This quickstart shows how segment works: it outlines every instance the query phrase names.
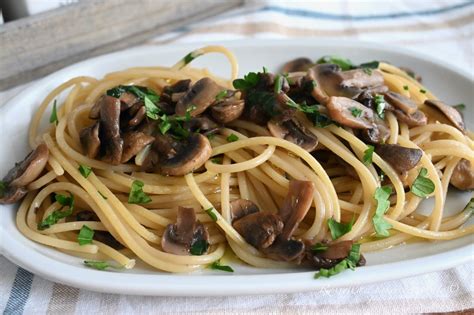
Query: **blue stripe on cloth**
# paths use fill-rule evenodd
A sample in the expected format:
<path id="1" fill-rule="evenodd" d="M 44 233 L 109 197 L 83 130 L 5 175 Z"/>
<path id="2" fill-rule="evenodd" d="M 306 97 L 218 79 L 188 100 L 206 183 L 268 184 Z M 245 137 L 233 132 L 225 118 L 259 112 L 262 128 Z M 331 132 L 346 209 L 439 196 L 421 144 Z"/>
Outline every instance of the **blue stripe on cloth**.
<path id="1" fill-rule="evenodd" d="M 14 281 L 7 304 L 3 313 L 5 315 L 11 315 L 22 314 L 26 303 L 28 299 L 31 288 L 34 275 L 28 271 L 22 268 L 18 268 Z"/>
<path id="2" fill-rule="evenodd" d="M 474 1 L 470 0 L 470 1 L 460 3 L 455 5 L 443 7 L 436 9 L 405 12 L 400 12 L 384 14 L 364 15 L 352 16 L 354 15 L 341 15 L 302 9 L 288 8 L 277 6 L 266 6 L 256 11 L 260 12 L 269 11 L 282 13 L 287 15 L 298 16 L 309 18 L 336 20 L 359 20 L 357 21 L 368 20 L 387 19 L 400 18 L 414 16 L 419 16 L 434 15 L 448 12 L 459 9 L 468 7 L 473 5 Z"/>

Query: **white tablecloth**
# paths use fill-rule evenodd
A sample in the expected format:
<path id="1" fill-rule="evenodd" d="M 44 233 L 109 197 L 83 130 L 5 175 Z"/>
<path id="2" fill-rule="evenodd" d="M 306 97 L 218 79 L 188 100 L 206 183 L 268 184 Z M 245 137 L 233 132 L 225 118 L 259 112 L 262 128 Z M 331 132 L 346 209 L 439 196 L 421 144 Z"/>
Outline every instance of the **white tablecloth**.
<path id="1" fill-rule="evenodd" d="M 307 293 L 230 297 L 144 297 L 96 293 L 50 282 L 19 268 L 0 255 L 0 310 L 4 310 L 4 314 L 70 314 L 251 314 L 259 314 L 372 313 L 411 313 L 457 311 L 474 308 L 473 262 L 447 270 L 409 278 L 369 285 L 317 291 Z M 287 2 L 277 1 L 249 1 L 245 7 L 153 39 L 147 44 L 152 45 L 176 42 L 193 42 L 198 48 L 205 41 L 222 41 L 246 38 L 277 38 L 314 37 L 316 41 L 326 38 L 357 39 L 401 46 L 428 54 L 474 72 L 473 58 L 474 2 L 465 0 L 369 1 L 328 1 Z M 0 93 L 1 105 L 27 85 L 23 85 Z"/>

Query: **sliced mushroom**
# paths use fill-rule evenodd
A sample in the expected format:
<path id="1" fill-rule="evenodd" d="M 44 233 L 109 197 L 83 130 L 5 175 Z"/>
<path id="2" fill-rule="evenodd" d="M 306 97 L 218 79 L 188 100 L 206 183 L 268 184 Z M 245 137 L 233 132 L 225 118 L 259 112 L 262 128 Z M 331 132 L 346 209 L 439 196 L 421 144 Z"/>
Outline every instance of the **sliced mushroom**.
<path id="1" fill-rule="evenodd" d="M 93 239 L 106 244 L 114 249 L 119 250 L 125 248 L 112 234 L 106 231 L 98 231 L 96 230 L 93 235 Z M 76 221 L 100 221 L 99 217 L 97 216 L 95 212 L 87 210 L 77 212 L 76 217 Z"/>
<path id="2" fill-rule="evenodd" d="M 156 139 L 153 137 L 145 134 L 141 132 L 135 131 L 131 131 L 124 134 L 123 139 L 123 150 L 121 159 L 121 163 L 126 163 L 134 156 L 138 153 L 146 146 L 151 143 Z"/>
<path id="3" fill-rule="evenodd" d="M 219 126 L 212 120 L 205 116 L 201 116 L 199 117 L 194 117 L 192 118 L 188 121 L 183 123 L 183 128 L 184 128 L 192 132 L 198 132 L 206 135 L 214 133 L 218 130 Z"/>
<path id="4" fill-rule="evenodd" d="M 121 111 L 123 111 L 131 107 L 137 103 L 140 102 L 140 98 L 133 94 L 134 93 L 127 92 L 125 92 L 120 95 L 119 99 L 121 102 Z"/>
<path id="5" fill-rule="evenodd" d="M 443 113 L 452 124 L 457 128 L 463 132 L 465 132 L 465 126 L 463 118 L 459 112 L 459 111 L 454 108 L 451 106 L 447 105 L 443 102 L 438 100 L 425 100 L 424 104 L 432 107 L 436 108 Z"/>
<path id="6" fill-rule="evenodd" d="M 404 147 L 397 144 L 381 144 L 376 146 L 375 151 L 378 155 L 393 167 L 396 171 L 400 173 L 408 171 L 414 168 L 419 162 L 423 154 L 423 151 L 419 149 L 411 148 Z"/>
<path id="7" fill-rule="evenodd" d="M 190 255 L 190 250 L 194 243 L 198 241 L 208 241 L 209 235 L 203 224 L 196 220 L 196 216 L 193 208 L 178 207 L 177 222 L 174 224 L 169 224 L 166 228 L 162 238 L 161 244 L 164 251 L 170 253 L 177 255 Z"/>
<path id="8" fill-rule="evenodd" d="M 135 113 L 133 117 L 129 120 L 128 125 L 132 127 L 138 126 L 145 118 L 146 116 L 146 110 L 145 105 L 144 107 L 142 103 L 141 105 Z"/>
<path id="9" fill-rule="evenodd" d="M 342 241 L 335 243 L 331 244 L 325 251 L 321 252 L 318 256 L 325 259 L 331 259 L 333 260 L 338 259 L 342 259 L 347 257 L 351 249 L 353 243 L 350 239 L 346 241 Z"/>
<path id="10" fill-rule="evenodd" d="M 365 89 L 379 87 L 384 85 L 384 79 L 382 74 L 377 70 L 373 70 L 369 72 L 363 69 L 357 69 L 339 72 L 342 79 L 340 85 L 340 93 L 356 93 L 355 96 Z"/>
<path id="11" fill-rule="evenodd" d="M 402 111 L 396 108 L 393 112 L 399 121 L 405 123 L 409 127 L 413 127 L 426 125 L 427 123 L 427 118 L 423 112 L 419 110 L 412 114 L 407 114 Z"/>
<path id="12" fill-rule="evenodd" d="M 99 135 L 101 142 L 105 148 L 105 154 L 102 159 L 103 160 L 112 164 L 116 165 L 120 163 L 123 149 L 123 141 L 120 136 L 120 103 L 119 99 L 109 96 L 105 96 L 100 109 L 100 129 Z"/>
<path id="13" fill-rule="evenodd" d="M 88 157 L 93 159 L 99 154 L 100 146 L 99 130 L 100 126 L 97 121 L 95 124 L 89 127 L 84 128 L 80 133 L 80 139 L 83 149 Z"/>
<path id="14" fill-rule="evenodd" d="M 373 127 L 369 129 L 365 129 L 360 131 L 360 135 L 363 141 L 374 144 L 385 143 L 388 138 L 389 138 L 390 134 L 390 130 L 385 121 L 379 118 L 377 117 L 379 116 L 374 116 L 374 123 Z"/>
<path id="15" fill-rule="evenodd" d="M 234 99 L 235 98 L 230 98 L 221 101 L 217 103 L 211 107 L 211 114 L 215 121 L 222 124 L 225 124 L 237 119 L 242 115 L 245 105 L 244 100 Z"/>
<path id="16" fill-rule="evenodd" d="M 301 221 L 303 220 L 311 206 L 313 200 L 314 186 L 313 182 L 309 181 L 295 180 L 290 180 L 288 193 L 279 211 L 279 215 L 284 223 L 283 231 L 279 237 L 283 240 L 289 240 Z"/>
<path id="17" fill-rule="evenodd" d="M 204 136 L 200 134 L 193 134 L 175 148 L 176 154 L 170 158 L 164 159 L 160 157 L 160 161 L 158 164 L 158 170 L 162 175 L 179 176 L 183 176 L 201 167 L 211 156 L 212 150 L 209 140 Z"/>
<path id="18" fill-rule="evenodd" d="M 417 105 L 412 100 L 405 96 L 394 92 L 390 91 L 384 94 L 384 96 L 385 100 L 394 107 L 404 112 L 405 114 L 410 115 L 414 114 L 418 109 Z"/>
<path id="19" fill-rule="evenodd" d="M 186 92 L 191 88 L 192 84 L 191 80 L 190 79 L 186 79 L 184 80 L 180 80 L 170 86 L 165 88 L 164 91 L 169 94 Z"/>
<path id="20" fill-rule="evenodd" d="M 193 117 L 198 115 L 205 111 L 215 100 L 217 95 L 223 89 L 212 80 L 213 79 L 207 78 L 202 78 L 194 84 L 190 90 L 184 95 L 180 98 L 176 105 L 176 114 L 180 116 L 184 116 L 191 106 L 195 106 L 195 109 L 191 110 L 190 113 Z"/>
<path id="21" fill-rule="evenodd" d="M 272 245 L 276 238 L 283 230 L 283 223 L 279 216 L 273 213 L 261 212 L 255 212 L 257 213 L 252 213 L 234 221 L 232 224 L 237 231 L 248 243 L 257 248 L 260 249 L 266 248 Z"/>
<path id="22" fill-rule="evenodd" d="M 314 63 L 308 58 L 304 57 L 301 57 L 294 59 L 286 63 L 285 64 L 282 69 L 282 73 L 286 73 L 297 72 L 307 71 L 308 69 L 314 65 Z"/>
<path id="23" fill-rule="evenodd" d="M 289 119 L 291 120 L 282 121 L 270 120 L 267 124 L 268 129 L 273 136 L 279 138 L 284 139 L 297 145 L 309 152 L 313 151 L 316 147 L 318 143 L 317 137 L 309 132 L 295 119 Z"/>
<path id="24" fill-rule="evenodd" d="M 343 241 L 335 243 L 329 244 L 327 249 L 323 251 L 316 251 L 308 250 L 306 257 L 309 264 L 313 267 L 318 270 L 323 268 L 328 269 L 333 267 L 348 256 L 350 252 L 353 242 L 349 240 L 350 241 Z M 361 266 L 365 265 L 366 259 L 360 254 L 360 258 L 356 266 Z"/>
<path id="25" fill-rule="evenodd" d="M 8 204 L 17 202 L 27 193 L 26 186 L 38 178 L 43 171 L 49 158 L 49 152 L 47 146 L 44 144 L 40 144 L 37 148 L 28 154 L 24 160 L 16 164 L 7 174 L 3 179 L 4 191 L 0 191 L 0 204 Z"/>
<path id="26" fill-rule="evenodd" d="M 91 108 L 90 112 L 89 113 L 89 118 L 94 120 L 99 118 L 100 116 L 100 110 L 105 98 L 105 95 L 102 95 L 97 101 Z"/>
<path id="27" fill-rule="evenodd" d="M 335 121 L 345 126 L 356 129 L 369 129 L 373 128 L 374 113 L 371 109 L 366 107 L 358 102 L 353 100 L 346 97 L 330 97 L 326 105 L 330 118 Z"/>
<path id="28" fill-rule="evenodd" d="M 474 168 L 470 161 L 465 159 L 461 159 L 456 166 L 451 177 L 450 182 L 453 186 L 461 190 L 470 190 L 474 189 Z"/>
<path id="29" fill-rule="evenodd" d="M 230 208 L 232 215 L 232 220 L 234 221 L 244 217 L 250 214 L 259 212 L 259 208 L 256 204 L 249 200 L 243 199 L 237 199 L 230 202 Z"/>
<path id="30" fill-rule="evenodd" d="M 269 247 L 262 249 L 262 252 L 268 257 L 275 260 L 282 261 L 289 261 L 296 260 L 301 257 L 305 250 L 305 246 L 304 243 L 298 240 L 288 239 L 290 240 L 285 240 L 281 238 L 277 238 L 277 240 Z"/>

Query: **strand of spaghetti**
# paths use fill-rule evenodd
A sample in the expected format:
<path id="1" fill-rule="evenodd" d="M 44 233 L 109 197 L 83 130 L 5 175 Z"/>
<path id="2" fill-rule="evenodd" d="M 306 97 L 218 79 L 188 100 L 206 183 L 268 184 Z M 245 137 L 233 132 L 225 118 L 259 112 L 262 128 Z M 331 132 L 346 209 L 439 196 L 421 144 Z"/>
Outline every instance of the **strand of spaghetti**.
<path id="1" fill-rule="evenodd" d="M 27 188 L 29 191 L 38 189 L 44 186 L 54 180 L 57 176 L 55 172 L 54 171 L 50 171 L 48 172 L 39 178 L 32 182 L 27 186 Z"/>
<path id="2" fill-rule="evenodd" d="M 403 87 L 408 86 L 412 86 L 412 84 L 408 85 L 403 81 L 401 77 L 385 72 L 381 71 L 380 73 L 383 75 L 385 84 L 389 89 L 389 90 L 403 95 L 410 98 L 412 96 L 409 90 L 408 90 Z M 414 100 L 418 101 L 420 100 L 416 99 Z"/>
<path id="3" fill-rule="evenodd" d="M 132 269 L 135 265 L 135 259 L 131 259 L 126 256 L 113 248 L 101 242 L 94 240 L 93 243 L 94 245 L 98 246 L 100 252 L 114 260 L 121 266 L 126 269 Z"/>
<path id="4" fill-rule="evenodd" d="M 67 123 L 66 127 L 68 132 L 70 135 L 72 140 L 75 144 L 75 146 L 80 148 L 81 147 L 80 140 L 80 134 L 78 128 L 79 123 L 78 122 L 79 119 L 83 117 L 80 116 L 85 116 L 88 118 L 89 113 L 93 105 L 89 104 L 83 104 L 85 105 L 81 105 L 74 109 L 68 114 L 67 119 Z M 85 126 L 80 126 L 83 127 Z"/>
<path id="5" fill-rule="evenodd" d="M 415 236 L 424 238 L 428 239 L 445 240 L 449 240 L 467 235 L 474 234 L 474 225 L 469 225 L 471 226 L 461 228 L 457 230 L 445 231 L 438 231 L 424 230 L 416 227 L 410 226 L 389 218 L 385 216 L 385 220 L 390 224 L 391 224 L 393 228 L 401 232 Z"/>
<path id="6" fill-rule="evenodd" d="M 30 204 L 34 197 L 34 192 L 29 192 L 23 201 L 17 213 L 16 220 L 17 226 L 21 233 L 31 240 L 39 243 L 53 247 L 81 252 L 86 253 L 97 253 L 99 248 L 95 245 L 84 245 L 82 246 L 74 242 L 61 240 L 44 235 L 30 229 L 26 224 L 26 214 Z"/>
<path id="7" fill-rule="evenodd" d="M 269 145 L 261 154 L 251 159 L 244 162 L 228 165 L 221 165 L 217 164 L 210 160 L 205 163 L 205 167 L 211 172 L 218 173 L 232 173 L 241 172 L 258 166 L 267 161 L 273 154 L 275 150 L 275 145 Z M 215 156 L 214 151 L 212 156 Z"/>
<path id="8" fill-rule="evenodd" d="M 64 174 L 64 170 L 60 165 L 55 158 L 50 156 L 48 159 L 48 164 L 58 177 Z"/>
<path id="9" fill-rule="evenodd" d="M 436 140 L 428 143 L 424 143 L 422 146 L 423 150 L 432 156 L 439 155 L 445 155 L 448 151 L 450 156 L 455 156 L 469 160 L 474 164 L 474 151 L 464 144 L 453 140 Z"/>
<path id="10" fill-rule="evenodd" d="M 454 158 L 452 159 L 447 164 L 445 170 L 444 168 L 443 176 L 441 182 L 445 200 L 446 198 L 449 184 L 454 170 L 461 159 L 459 158 Z"/>
<path id="11" fill-rule="evenodd" d="M 385 114 L 388 124 L 389 124 L 390 136 L 387 142 L 390 144 L 396 144 L 398 140 L 399 127 L 398 122 L 395 116 L 392 112 L 386 112 L 386 114 Z"/>
<path id="12" fill-rule="evenodd" d="M 231 223 L 231 215 L 229 189 L 229 185 L 230 173 L 222 173 L 221 176 L 221 213 L 224 219 L 225 220 L 229 223 Z M 230 164 L 230 160 L 226 155 L 223 159 L 222 164 L 225 165 Z"/>
<path id="13" fill-rule="evenodd" d="M 68 231 L 72 231 L 79 230 L 85 225 L 87 225 L 87 226 L 95 231 L 107 231 L 107 229 L 103 224 L 103 223 L 95 221 L 77 221 L 75 222 L 57 223 L 42 232 L 45 234 L 54 234 Z"/>
<path id="14" fill-rule="evenodd" d="M 141 215 L 146 218 L 158 224 L 163 227 L 165 227 L 169 224 L 173 223 L 171 220 L 160 215 L 152 212 L 140 205 L 134 204 L 127 204 L 126 207 L 130 210 L 140 214 Z"/>
<path id="15" fill-rule="evenodd" d="M 252 184 L 252 185 L 258 193 L 257 195 L 257 199 L 263 210 L 268 212 L 277 213 L 279 208 L 274 201 L 271 196 L 268 192 L 266 188 L 260 180 L 251 174 L 249 174 L 248 179 Z"/>
<path id="16" fill-rule="evenodd" d="M 157 174 L 153 174 L 141 172 L 134 172 L 130 175 L 135 178 L 140 178 L 145 184 L 160 185 L 186 185 L 186 181 L 185 181 L 184 177 L 177 177 L 165 176 Z M 218 174 L 213 173 L 208 171 L 195 175 L 195 181 L 198 183 L 206 182 L 212 180 L 218 181 Z M 102 170 L 96 173 L 101 174 Z"/>
<path id="17" fill-rule="evenodd" d="M 424 126 L 415 127 L 410 130 L 410 137 L 413 137 L 423 133 L 430 132 L 428 133 L 439 132 L 444 133 L 450 135 L 452 138 L 473 148 L 474 142 L 463 134 L 461 131 L 454 127 L 446 124 L 432 123 L 433 124 L 428 124 Z"/>
<path id="18" fill-rule="evenodd" d="M 241 196 L 241 198 L 249 200 L 250 199 L 250 195 L 245 172 L 240 172 L 238 173 L 237 174 L 239 191 Z"/>

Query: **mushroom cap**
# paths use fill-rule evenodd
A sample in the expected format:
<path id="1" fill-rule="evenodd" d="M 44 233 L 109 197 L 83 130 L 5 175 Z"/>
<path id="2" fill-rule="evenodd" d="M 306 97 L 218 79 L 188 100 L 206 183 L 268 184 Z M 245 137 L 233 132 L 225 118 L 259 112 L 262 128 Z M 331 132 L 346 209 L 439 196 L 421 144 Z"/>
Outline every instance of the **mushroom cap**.
<path id="1" fill-rule="evenodd" d="M 259 212 L 259 208 L 256 204 L 249 200 L 243 199 L 237 199 L 230 202 L 230 208 L 232 216 L 232 221 L 238 220 L 250 214 Z"/>
<path id="2" fill-rule="evenodd" d="M 465 159 L 461 159 L 456 166 L 451 177 L 450 182 L 453 186 L 461 190 L 470 190 L 474 189 L 474 168 L 470 161 Z"/>
<path id="3" fill-rule="evenodd" d="M 231 99 L 226 99 L 217 103 L 211 107 L 211 114 L 215 121 L 222 124 L 230 123 L 230 122 L 239 118 L 242 114 L 244 110 L 245 104 L 244 100 L 229 98 Z"/>
<path id="4" fill-rule="evenodd" d="M 199 80 L 192 86 L 190 90 L 183 95 L 178 101 L 175 108 L 176 114 L 180 116 L 184 116 L 189 108 L 194 105 L 196 108 L 190 111 L 191 116 L 197 116 L 203 112 L 215 101 L 216 97 L 223 88 L 216 84 L 212 79 L 206 77 Z"/>
<path id="5" fill-rule="evenodd" d="M 283 121 L 276 121 L 275 119 L 271 119 L 267 124 L 268 129 L 273 136 L 277 138 L 284 139 L 297 145 L 309 152 L 314 150 L 318 144 L 317 136 L 309 132 L 295 119 L 291 119 Z"/>
<path id="6" fill-rule="evenodd" d="M 315 64 L 313 62 L 311 59 L 304 57 L 300 57 L 295 59 L 291 60 L 284 64 L 284 65 L 282 69 L 282 73 L 288 73 L 306 71 Z"/>
<path id="7" fill-rule="evenodd" d="M 396 108 L 393 112 L 397 118 L 397 120 L 398 120 L 406 124 L 410 127 L 422 126 L 427 124 L 427 118 L 423 112 L 419 110 L 418 110 L 412 114 L 407 114 L 402 111 Z"/>
<path id="8" fill-rule="evenodd" d="M 103 99 L 100 110 L 100 124 L 99 137 L 105 148 L 105 153 L 102 159 L 114 165 L 118 165 L 120 163 L 123 149 L 123 141 L 120 136 L 120 109 L 121 105 L 119 99 L 106 95 Z"/>
<path id="9" fill-rule="evenodd" d="M 419 149 L 411 148 L 404 147 L 397 144 L 381 144 L 376 146 L 375 151 L 378 155 L 392 166 L 398 173 L 402 173 L 410 170 L 414 168 L 419 162 L 423 154 L 423 151 Z"/>
<path id="10" fill-rule="evenodd" d="M 352 240 L 347 240 L 345 241 L 340 241 L 329 245 L 327 250 L 324 251 L 319 254 L 318 253 L 319 257 L 326 259 L 343 259 L 347 257 L 348 256 L 352 246 L 353 242 Z"/>
<path id="11" fill-rule="evenodd" d="M 261 212 L 255 212 L 247 215 L 233 222 L 232 225 L 243 238 L 250 244 L 258 249 L 266 248 L 272 245 L 276 238 L 281 232 L 283 229 L 283 223 L 279 216 L 273 213 Z"/>
<path id="12" fill-rule="evenodd" d="M 82 145 L 83 149 L 88 157 L 93 159 L 99 154 L 100 150 L 100 146 L 101 142 L 99 136 L 99 130 L 100 126 L 99 122 L 92 125 L 81 130 L 80 135 L 80 141 Z"/>
<path id="13" fill-rule="evenodd" d="M 390 134 L 390 130 L 388 126 L 385 122 L 385 121 L 381 119 L 377 116 L 374 116 L 374 124 L 373 128 L 368 129 L 364 129 L 360 131 L 360 135 L 363 140 L 367 143 L 377 144 L 380 143 L 385 143 L 388 138 L 389 138 Z"/>
<path id="14" fill-rule="evenodd" d="M 0 197 L 0 204 L 12 204 L 17 202 L 23 198 L 27 193 L 28 192 L 26 188 L 24 187 L 8 187 L 7 185 L 7 188 L 2 196 L 1 194 Z"/>
<path id="15" fill-rule="evenodd" d="M 314 186 L 313 182 L 309 181 L 296 180 L 292 179 L 289 184 L 289 190 L 279 211 L 279 215 L 284 223 L 284 227 L 280 236 L 281 239 L 285 240 L 289 240 L 301 221 L 303 220 L 311 206 L 313 200 Z"/>
<path id="16" fill-rule="evenodd" d="M 132 157 L 139 153 L 145 146 L 152 143 L 156 139 L 153 137 L 145 134 L 141 132 L 135 131 L 128 131 L 123 136 L 123 150 L 121 159 L 121 163 L 125 163 L 129 161 Z"/>
<path id="17" fill-rule="evenodd" d="M 270 247 L 262 249 L 262 252 L 268 257 L 274 260 L 283 261 L 290 261 L 298 259 L 305 251 L 305 247 L 304 243 L 298 240 L 288 239 L 290 240 L 285 240 L 279 237 Z"/>
<path id="18" fill-rule="evenodd" d="M 345 97 L 330 97 L 326 105 L 330 118 L 335 121 L 345 126 L 356 129 L 369 129 L 373 128 L 374 116 L 374 112 L 369 108 L 368 108 L 356 101 Z M 351 111 L 355 109 L 360 111 L 360 115 L 356 118 Z"/>
<path id="19" fill-rule="evenodd" d="M 27 156 L 24 160 L 16 164 L 14 168 L 11 169 L 4 178 L 3 180 L 8 186 L 13 187 L 22 187 L 27 185 L 35 180 L 41 174 L 45 167 L 49 157 L 49 152 L 46 144 L 42 143 L 31 152 Z"/>
<path id="20" fill-rule="evenodd" d="M 413 114 L 418 110 L 418 106 L 412 100 L 405 96 L 394 92 L 390 91 L 384 94 L 385 101 L 386 100 L 389 104 L 398 109 L 409 115 Z"/>
<path id="21" fill-rule="evenodd" d="M 174 156 L 168 159 L 161 160 L 158 165 L 160 173 L 163 175 L 178 176 L 182 176 L 191 172 L 202 166 L 210 157 L 212 153 L 212 148 L 208 139 L 204 136 L 200 134 L 193 134 L 186 139 L 185 144 L 181 145 Z"/>
<path id="22" fill-rule="evenodd" d="M 463 132 L 465 132 L 465 126 L 463 118 L 459 111 L 441 101 L 437 100 L 433 100 L 427 99 L 429 100 L 425 100 L 424 104 L 432 107 L 436 108 L 443 113 L 446 117 L 453 125 L 455 127 Z"/>

